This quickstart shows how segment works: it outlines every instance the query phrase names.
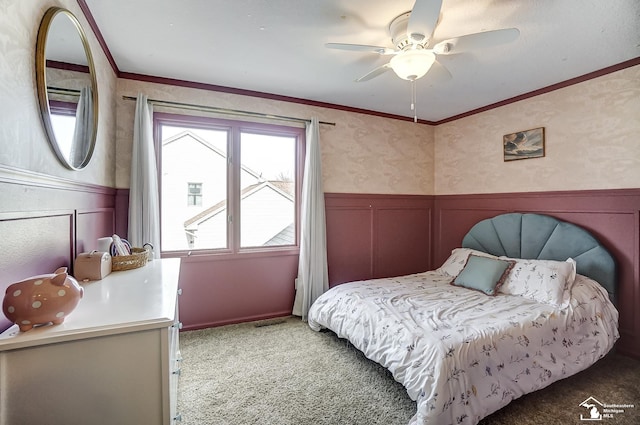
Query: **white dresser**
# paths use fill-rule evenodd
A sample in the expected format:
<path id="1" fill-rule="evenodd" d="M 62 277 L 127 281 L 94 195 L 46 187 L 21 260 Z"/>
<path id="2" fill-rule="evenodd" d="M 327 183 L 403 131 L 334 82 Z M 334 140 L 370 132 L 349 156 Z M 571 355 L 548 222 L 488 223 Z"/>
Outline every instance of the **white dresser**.
<path id="1" fill-rule="evenodd" d="M 102 280 L 83 284 L 85 296 L 63 324 L 43 326 L 20 334 L 16 324 L 0 335 L 0 425 L 100 425 L 169 425 L 181 419 L 176 410 L 180 357 L 178 339 L 179 326 L 177 302 L 180 259 L 164 259 L 149 262 L 146 266 L 133 270 L 113 272 Z"/>

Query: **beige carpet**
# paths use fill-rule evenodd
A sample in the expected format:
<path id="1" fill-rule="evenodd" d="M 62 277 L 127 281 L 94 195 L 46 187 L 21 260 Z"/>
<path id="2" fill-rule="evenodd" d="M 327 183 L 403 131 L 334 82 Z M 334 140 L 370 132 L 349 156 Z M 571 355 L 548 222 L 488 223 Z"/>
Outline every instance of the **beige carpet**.
<path id="1" fill-rule="evenodd" d="M 405 425 L 416 411 L 416 403 L 410 400 L 402 386 L 393 379 L 387 370 L 367 359 L 347 342 L 338 338 L 331 332 L 315 332 L 297 318 L 287 318 L 180 333 L 183 360 L 178 407 L 185 425 L 295 425 L 337 424 L 360 425 Z M 640 361 L 612 354 L 584 372 L 554 384 L 547 388 L 516 400 L 506 407 L 481 421 L 481 425 L 496 424 L 511 425 L 584 424 L 593 422 L 580 421 L 580 415 L 587 417 L 587 410 L 578 405 L 590 396 L 605 404 L 632 404 L 636 406 L 595 423 L 633 425 L 640 424 Z"/>

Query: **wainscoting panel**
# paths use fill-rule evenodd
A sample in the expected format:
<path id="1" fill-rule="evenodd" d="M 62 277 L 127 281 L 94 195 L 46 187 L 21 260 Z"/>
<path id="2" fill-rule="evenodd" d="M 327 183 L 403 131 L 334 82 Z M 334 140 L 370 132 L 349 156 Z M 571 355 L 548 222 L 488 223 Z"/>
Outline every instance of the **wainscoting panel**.
<path id="1" fill-rule="evenodd" d="M 326 212 L 327 236 L 327 257 L 330 286 L 354 280 L 361 279 L 365 276 L 373 276 L 373 210 L 367 206 L 356 206 L 352 207 L 327 207 Z"/>
<path id="2" fill-rule="evenodd" d="M 348 194 L 326 193 L 325 197 L 327 220 L 327 250 L 330 287 L 350 281 L 407 274 L 428 270 L 431 265 L 431 214 L 433 203 L 433 196 Z"/>
<path id="3" fill-rule="evenodd" d="M 477 221 L 507 212 L 530 212 L 550 215 L 562 220 L 576 224 L 588 230 L 604 244 L 616 260 L 618 281 L 617 294 L 617 306 L 620 314 L 619 323 L 621 338 L 616 347 L 621 353 L 640 358 L 640 260 L 640 190 L 636 189 L 616 190 L 532 193 L 510 193 L 502 194 L 437 196 L 435 201 L 434 256 L 434 264 L 439 265 L 448 257 L 452 249 L 459 246 L 464 235 Z"/>
<path id="4" fill-rule="evenodd" d="M 186 329 L 196 329 L 289 315 L 292 311 L 295 293 L 294 284 L 297 274 L 298 252 L 268 254 L 250 254 L 240 257 L 210 256 L 194 256 L 182 258 L 179 285 L 183 292 L 179 299 L 180 319 Z"/>
<path id="5" fill-rule="evenodd" d="M 94 210 L 88 210 L 78 211 L 76 215 L 76 220 L 77 224 L 76 229 L 76 247 L 77 253 L 88 252 L 97 249 L 97 239 L 103 237 L 110 236 L 115 233 L 115 208 L 101 208 Z"/>
<path id="6" fill-rule="evenodd" d="M 0 296 L 4 296 L 6 288 L 12 283 L 39 274 L 51 273 L 59 267 L 66 266 L 72 274 L 73 261 L 78 252 L 93 249 L 97 237 L 113 234 L 115 226 L 114 205 L 115 189 L 68 180 L 33 172 L 0 165 L 0 264 Z M 11 324 L 0 311 L 0 332 Z"/>
<path id="7" fill-rule="evenodd" d="M 388 277 L 421 272 L 429 269 L 431 254 L 431 208 L 427 207 L 420 208 L 416 207 L 404 208 L 378 208 L 377 216 L 375 246 L 376 250 L 375 277 Z"/>
<path id="8" fill-rule="evenodd" d="M 2 272 L 0 276 L 0 294 L 3 298 L 6 289 L 10 284 L 35 275 L 51 273 L 61 266 L 71 267 L 74 258 L 73 243 L 74 211 L 59 211 L 55 213 L 45 212 L 33 212 L 29 214 L 0 213 L 0 253 L 0 268 Z M 5 330 L 11 323 L 0 312 L 0 329 Z"/>

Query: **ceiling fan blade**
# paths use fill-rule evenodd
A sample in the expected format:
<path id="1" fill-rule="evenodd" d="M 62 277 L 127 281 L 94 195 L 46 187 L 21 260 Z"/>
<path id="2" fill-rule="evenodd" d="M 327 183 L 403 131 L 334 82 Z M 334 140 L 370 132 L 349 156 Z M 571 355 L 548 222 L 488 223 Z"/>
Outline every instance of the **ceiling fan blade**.
<path id="1" fill-rule="evenodd" d="M 355 80 L 357 82 L 362 82 L 370 80 L 382 74 L 391 69 L 391 64 L 387 63 L 376 68 L 371 71 L 363 76 Z"/>
<path id="2" fill-rule="evenodd" d="M 442 41 L 435 45 L 433 48 L 434 53 L 439 54 L 453 54 L 458 53 L 495 46 L 511 42 L 517 39 L 520 33 L 518 29 L 514 28 L 502 29 L 470 34 Z"/>
<path id="3" fill-rule="evenodd" d="M 427 42 L 433 34 L 438 21 L 442 4 L 442 0 L 416 0 L 413 8 L 411 12 L 407 26 L 407 35 L 411 41 L 421 44 Z"/>
<path id="4" fill-rule="evenodd" d="M 394 54 L 397 52 L 393 49 L 379 46 L 363 45 L 356 44 L 336 43 L 326 43 L 325 46 L 327 48 L 343 50 L 365 52 L 377 53 L 381 55 L 387 55 Z"/>

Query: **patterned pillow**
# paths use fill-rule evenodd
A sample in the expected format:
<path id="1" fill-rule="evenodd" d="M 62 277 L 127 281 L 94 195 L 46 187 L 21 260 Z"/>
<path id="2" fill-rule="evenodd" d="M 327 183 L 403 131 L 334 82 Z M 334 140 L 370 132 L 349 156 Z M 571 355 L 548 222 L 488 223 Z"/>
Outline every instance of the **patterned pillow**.
<path id="1" fill-rule="evenodd" d="M 497 258 L 497 257 L 487 253 L 468 248 L 454 248 L 451 254 L 445 262 L 436 271 L 442 274 L 446 274 L 450 276 L 457 276 L 462 271 L 466 264 L 470 254 L 474 254 L 474 255 L 492 258 Z"/>
<path id="2" fill-rule="evenodd" d="M 515 265 L 498 291 L 505 294 L 521 296 L 563 308 L 569 305 L 571 293 L 571 288 L 576 276 L 576 262 L 570 258 L 564 262 L 549 260 L 521 259 L 511 259 L 515 261 Z M 505 257 L 499 257 L 503 259 L 510 259 Z"/>
<path id="3" fill-rule="evenodd" d="M 459 286 L 480 291 L 488 295 L 496 295 L 496 294 L 515 262 L 510 260 L 504 260 L 471 254 L 468 258 L 467 262 L 463 269 L 451 283 L 452 285 Z"/>

